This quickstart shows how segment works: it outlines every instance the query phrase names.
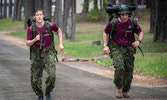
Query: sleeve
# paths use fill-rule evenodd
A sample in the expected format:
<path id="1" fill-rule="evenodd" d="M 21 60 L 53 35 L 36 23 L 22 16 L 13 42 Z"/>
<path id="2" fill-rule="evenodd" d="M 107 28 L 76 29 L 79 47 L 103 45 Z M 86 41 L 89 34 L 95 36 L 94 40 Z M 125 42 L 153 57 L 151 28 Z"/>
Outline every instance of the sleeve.
<path id="1" fill-rule="evenodd" d="M 33 38 L 32 34 L 33 34 L 32 26 L 30 26 L 29 28 L 28 26 L 27 33 L 27 40 L 32 40 Z"/>
<path id="2" fill-rule="evenodd" d="M 109 22 L 104 31 L 105 33 L 109 34 L 111 31 L 111 26 L 112 26 L 111 22 Z"/>
<path id="3" fill-rule="evenodd" d="M 139 26 L 136 20 L 134 21 L 135 31 L 138 35 L 142 30 L 140 26 Z"/>
<path id="4" fill-rule="evenodd" d="M 49 23 L 51 31 L 57 32 L 58 31 L 58 27 L 55 23 L 51 22 Z"/>

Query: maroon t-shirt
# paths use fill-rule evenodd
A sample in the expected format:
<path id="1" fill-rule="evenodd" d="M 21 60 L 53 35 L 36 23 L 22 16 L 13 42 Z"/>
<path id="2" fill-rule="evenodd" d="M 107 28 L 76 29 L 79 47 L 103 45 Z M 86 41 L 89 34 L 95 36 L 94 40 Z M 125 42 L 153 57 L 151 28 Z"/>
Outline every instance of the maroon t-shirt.
<path id="1" fill-rule="evenodd" d="M 42 46 L 45 47 L 52 45 L 53 43 L 49 34 L 50 33 L 47 33 L 43 34 Z M 33 38 L 33 31 L 32 26 L 30 26 L 27 31 L 27 40 L 32 40 Z M 43 33 L 47 31 L 46 25 L 45 24 L 40 28 L 36 26 L 36 33 L 38 34 Z M 49 23 L 51 33 L 52 31 L 57 32 L 58 30 L 58 26 L 54 25 L 56 24 L 52 22 Z M 39 48 L 40 46 L 40 41 L 36 41 L 34 44 L 35 47 Z"/>
<path id="2" fill-rule="evenodd" d="M 121 23 L 118 19 L 117 17 L 116 21 L 114 31 L 113 39 L 115 43 L 122 46 L 126 46 L 130 44 L 134 41 L 134 33 L 132 31 L 131 26 L 131 22 L 130 17 L 126 23 Z M 110 21 L 109 23 L 106 27 L 104 31 L 108 34 L 111 32 L 112 28 L 112 24 Z M 140 25 L 139 27 L 137 23 L 136 20 L 134 24 L 135 30 L 135 32 L 138 34 L 142 31 L 140 27 Z M 127 29 L 129 30 L 124 30 Z"/>

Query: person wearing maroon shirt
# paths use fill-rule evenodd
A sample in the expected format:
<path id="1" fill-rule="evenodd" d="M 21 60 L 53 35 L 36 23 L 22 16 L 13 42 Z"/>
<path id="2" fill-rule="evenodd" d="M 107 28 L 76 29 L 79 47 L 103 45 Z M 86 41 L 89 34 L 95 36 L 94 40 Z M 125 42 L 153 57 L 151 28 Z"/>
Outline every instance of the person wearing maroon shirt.
<path id="1" fill-rule="evenodd" d="M 53 42 L 49 33 L 48 32 L 47 27 L 44 21 L 44 15 L 42 10 L 38 10 L 34 13 L 34 17 L 36 25 L 35 27 L 36 31 L 35 35 L 37 36 L 33 37 L 33 26 L 29 26 L 27 32 L 27 36 L 26 45 L 34 48 L 36 50 L 34 50 L 30 52 L 31 66 L 31 84 L 34 91 L 38 97 L 38 100 L 43 100 L 42 81 L 42 76 L 43 70 L 44 68 L 47 74 L 46 81 L 46 90 L 45 92 L 46 100 L 52 100 L 50 92 L 52 91 L 55 86 L 55 69 L 56 71 L 55 62 L 55 55 L 52 48 L 51 47 L 53 46 Z M 61 29 L 52 22 L 49 22 L 50 32 L 54 31 L 55 33 L 56 31 L 59 39 L 59 49 L 61 52 L 64 48 L 64 47 L 62 43 L 62 33 Z M 41 33 L 43 34 L 42 39 L 41 37 Z M 41 49 L 40 47 L 41 47 L 43 48 Z M 42 40 L 42 44 L 41 42 Z M 43 45 L 41 46 L 39 45 Z"/>
<path id="2" fill-rule="evenodd" d="M 103 38 L 104 46 L 103 50 L 105 54 L 109 54 L 109 52 L 112 56 L 112 59 L 115 70 L 114 77 L 114 84 L 115 84 L 117 88 L 116 95 L 117 98 L 123 98 L 121 97 L 128 98 L 131 96 L 128 93 L 130 89 L 133 76 L 134 60 L 134 55 L 136 52 L 136 47 L 138 47 L 143 39 L 143 33 L 140 27 L 134 19 L 134 32 L 132 29 L 131 20 L 129 16 L 130 11 L 129 11 L 128 7 L 124 7 L 119 13 L 118 11 L 119 16 L 117 19 L 116 17 L 114 29 L 112 29 L 112 24 L 113 23 L 109 22 L 105 29 L 103 33 Z M 112 32 L 112 47 L 111 52 L 107 44 L 108 35 L 106 34 L 110 34 L 111 30 Z M 138 40 L 135 40 L 134 37 L 135 32 L 138 36 Z"/>

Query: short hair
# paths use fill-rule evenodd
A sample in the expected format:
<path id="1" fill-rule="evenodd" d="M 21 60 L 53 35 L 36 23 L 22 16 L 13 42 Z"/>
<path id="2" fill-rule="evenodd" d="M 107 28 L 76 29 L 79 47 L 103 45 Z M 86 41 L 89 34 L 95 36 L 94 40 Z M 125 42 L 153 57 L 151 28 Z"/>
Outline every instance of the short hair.
<path id="1" fill-rule="evenodd" d="M 38 9 L 33 13 L 34 17 L 35 15 L 38 11 L 42 11 L 42 12 L 44 16 L 44 11 L 42 9 Z"/>

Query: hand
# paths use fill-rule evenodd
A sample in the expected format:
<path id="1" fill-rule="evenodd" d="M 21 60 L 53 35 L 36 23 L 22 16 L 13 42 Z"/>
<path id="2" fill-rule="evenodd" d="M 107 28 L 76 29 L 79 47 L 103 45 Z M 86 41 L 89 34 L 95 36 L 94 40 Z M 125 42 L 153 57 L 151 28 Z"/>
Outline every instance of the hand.
<path id="1" fill-rule="evenodd" d="M 133 42 L 132 44 L 135 48 L 139 46 L 140 42 L 138 41 Z"/>
<path id="2" fill-rule="evenodd" d="M 36 41 L 40 40 L 40 34 L 36 35 L 35 39 Z"/>
<path id="3" fill-rule="evenodd" d="M 105 46 L 103 50 L 104 53 L 108 55 L 109 55 L 110 50 L 108 46 Z"/>
<path id="4" fill-rule="evenodd" d="M 64 46 L 61 44 L 60 43 L 59 48 L 60 51 L 64 50 Z"/>

